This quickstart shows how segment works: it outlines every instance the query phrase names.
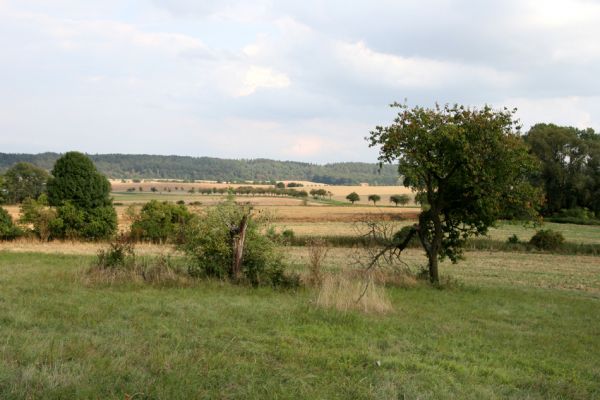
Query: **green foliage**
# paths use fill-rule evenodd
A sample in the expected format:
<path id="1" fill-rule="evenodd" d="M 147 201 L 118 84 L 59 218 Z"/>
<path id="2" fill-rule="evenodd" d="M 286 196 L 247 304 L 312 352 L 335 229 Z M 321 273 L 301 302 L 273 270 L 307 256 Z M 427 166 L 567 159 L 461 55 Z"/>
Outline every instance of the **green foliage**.
<path id="1" fill-rule="evenodd" d="M 381 196 L 380 196 L 376 194 L 372 194 L 368 196 L 368 201 L 373 202 L 374 204 L 374 205 L 381 200 Z"/>
<path id="2" fill-rule="evenodd" d="M 20 222 L 24 224 L 31 224 L 33 228 L 33 232 L 40 240 L 45 241 L 52 239 L 53 234 L 59 232 L 63 224 L 62 220 L 58 219 L 58 214 L 56 209 L 48 206 L 47 197 L 42 195 L 36 200 L 29 198 L 25 199 L 21 205 L 20 210 Z"/>
<path id="3" fill-rule="evenodd" d="M 507 239 L 507 243 L 512 244 L 519 244 L 520 242 L 520 241 L 519 237 L 515 234 L 514 234 Z"/>
<path id="4" fill-rule="evenodd" d="M 546 230 L 540 230 L 530 239 L 529 243 L 538 249 L 543 250 L 555 250 L 561 247 L 565 240 L 563 235 L 559 232 L 548 229 Z"/>
<path id="5" fill-rule="evenodd" d="M 541 161 L 543 166 L 541 175 L 535 178 L 534 182 L 545 187 L 546 201 L 543 211 L 545 215 L 552 215 L 564 209 L 588 208 L 596 212 L 600 212 L 600 136 L 591 129 L 582 130 L 572 127 L 559 126 L 552 124 L 537 124 L 531 128 L 525 138 L 532 151 Z"/>
<path id="6" fill-rule="evenodd" d="M 353 204 L 357 201 L 360 201 L 360 197 L 356 192 L 352 192 L 346 196 L 346 199 L 349 201 Z"/>
<path id="7" fill-rule="evenodd" d="M 431 282 L 439 281 L 437 268 L 438 259 L 449 257 L 454 263 L 460 258 L 462 246 L 469 237 L 485 234 L 499 217 L 508 213 L 524 218 L 534 218 L 541 196 L 530 183 L 531 175 L 536 171 L 537 163 L 515 130 L 519 127 L 513 119 L 514 111 L 502 110 L 496 111 L 487 106 L 480 109 L 471 109 L 456 105 L 437 106 L 432 109 L 417 107 L 411 109 L 405 105 L 396 103 L 391 106 L 401 109 L 393 123 L 388 127 L 377 126 L 368 139 L 371 146 L 380 146 L 379 162 L 384 163 L 398 163 L 398 171 L 404 178 L 404 184 L 414 190 L 421 201 L 426 200 L 428 205 L 420 215 L 418 226 L 415 230 L 428 256 Z"/>
<path id="8" fill-rule="evenodd" d="M 61 206 L 57 207 L 57 217 L 52 232 L 52 236 L 56 238 L 64 238 L 72 240 L 78 239 L 91 240 L 98 240 L 110 238 L 116 232 L 117 216 L 113 206 L 96 207 L 86 210 L 79 208 L 70 202 L 66 202 Z"/>
<path id="9" fill-rule="evenodd" d="M 185 226 L 191 219 L 192 215 L 184 204 L 174 204 L 167 202 L 160 202 L 156 200 L 152 200 L 144 205 L 138 215 L 133 217 L 133 222 L 131 226 L 131 235 L 133 239 L 150 241 L 156 243 L 163 243 L 169 241 L 177 242 L 181 240 L 182 233 Z"/>
<path id="10" fill-rule="evenodd" d="M 210 276 L 222 279 L 230 277 L 233 258 L 232 231 L 250 211 L 247 206 L 228 201 L 207 209 L 199 217 L 192 219 L 186 228 L 185 240 L 179 247 L 190 257 L 191 263 L 189 269 L 191 276 Z M 243 253 L 242 272 L 244 279 L 253 285 L 266 284 L 276 284 L 281 282 L 284 272 L 284 264 L 275 242 L 268 235 L 261 233 L 261 225 L 265 222 L 260 219 L 249 217 L 247 226 Z"/>
<path id="11" fill-rule="evenodd" d="M 265 182 L 283 180 L 311 181 L 335 185 L 357 184 L 366 181 L 372 185 L 392 185 L 397 184 L 398 179 L 395 167 L 387 166 L 380 172 L 375 164 L 353 162 L 335 163 L 323 165 L 288 161 L 278 161 L 265 159 L 245 160 L 232 160 L 204 157 L 193 157 L 146 155 L 107 154 L 103 155 L 89 155 L 100 171 L 110 177 L 133 179 L 134 184 L 142 181 L 138 178 L 197 180 L 211 180 L 223 182 Z M 49 170 L 61 155 L 55 153 L 29 154 L 12 154 L 0 153 L 0 171 L 4 170 L 16 162 L 25 161 Z"/>
<path id="12" fill-rule="evenodd" d="M 98 251 L 97 257 L 95 262 L 95 266 L 101 269 L 131 269 L 135 264 L 135 253 L 133 244 L 129 241 L 124 236 L 120 236 L 110 243 L 108 249 L 102 249 Z"/>
<path id="13" fill-rule="evenodd" d="M 90 240 L 107 239 L 115 233 L 117 226 L 117 216 L 109 196 L 110 190 L 110 184 L 106 178 L 98 172 L 90 159 L 82 153 L 74 152 L 69 152 L 57 160 L 52 172 L 53 177 L 48 181 L 48 202 L 57 209 L 57 219 L 53 232 L 53 236 L 63 238 L 73 239 L 80 238 Z"/>
<path id="14" fill-rule="evenodd" d="M 23 162 L 19 162 L 7 170 L 4 176 L 2 184 L 0 188 L 3 192 L 4 201 L 11 204 L 20 203 L 28 198 L 36 198 L 45 192 L 49 176 L 48 172 L 29 163 Z"/>
<path id="15" fill-rule="evenodd" d="M 62 206 L 66 201 L 77 207 L 83 209 L 91 209 L 97 207 L 111 206 L 110 193 L 110 183 L 103 175 L 99 173 L 91 160 L 83 154 L 78 152 L 69 152 L 57 160 L 52 171 L 52 177 L 48 183 L 48 196 L 49 204 L 53 206 Z"/>
<path id="16" fill-rule="evenodd" d="M 8 212 L 3 208 L 0 207 L 0 240 L 12 240 L 22 235 L 23 234 L 22 230 L 18 227 L 14 225 L 12 218 Z"/>
<path id="17" fill-rule="evenodd" d="M 408 204 L 410 200 L 410 197 L 406 194 L 401 194 L 399 195 L 394 195 L 390 196 L 390 202 L 394 203 L 396 205 L 395 206 Z"/>

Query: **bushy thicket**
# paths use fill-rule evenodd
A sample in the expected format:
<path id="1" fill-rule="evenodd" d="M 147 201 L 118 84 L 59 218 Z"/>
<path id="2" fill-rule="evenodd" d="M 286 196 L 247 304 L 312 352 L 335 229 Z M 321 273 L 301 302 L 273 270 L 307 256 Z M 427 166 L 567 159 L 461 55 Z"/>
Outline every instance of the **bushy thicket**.
<path id="1" fill-rule="evenodd" d="M 553 250 L 557 249 L 561 247 L 565 240 L 563 235 L 559 232 L 558 232 L 549 229 L 545 230 L 541 230 L 537 231 L 535 235 L 530 239 L 529 243 L 538 249 L 543 250 Z"/>
<path id="2" fill-rule="evenodd" d="M 23 233 L 21 229 L 15 225 L 9 213 L 4 209 L 0 207 L 0 240 L 11 240 L 16 238 L 22 235 Z"/>
<path id="3" fill-rule="evenodd" d="M 243 280 L 254 285 L 267 284 L 288 286 L 297 284 L 299 280 L 295 277 L 286 275 L 284 271 L 284 262 L 275 242 L 267 235 L 261 232 L 261 224 L 266 222 L 260 217 L 253 217 L 248 206 L 238 204 L 230 200 L 207 209 L 198 217 L 191 220 L 186 226 L 185 239 L 179 248 L 187 254 L 190 260 L 189 273 L 194 276 L 207 276 L 221 278 L 232 278 L 232 265 L 234 257 L 234 241 L 236 230 L 246 215 L 247 221 L 241 268 Z"/>
<path id="4" fill-rule="evenodd" d="M 164 243 L 168 241 L 177 243 L 182 242 L 185 225 L 192 219 L 192 215 L 185 205 L 181 204 L 174 204 L 167 202 L 160 202 L 156 200 L 152 200 L 144 205 L 139 214 L 133 216 L 133 221 L 131 227 L 131 235 L 132 239 L 137 240 L 150 241 L 154 243 Z"/>

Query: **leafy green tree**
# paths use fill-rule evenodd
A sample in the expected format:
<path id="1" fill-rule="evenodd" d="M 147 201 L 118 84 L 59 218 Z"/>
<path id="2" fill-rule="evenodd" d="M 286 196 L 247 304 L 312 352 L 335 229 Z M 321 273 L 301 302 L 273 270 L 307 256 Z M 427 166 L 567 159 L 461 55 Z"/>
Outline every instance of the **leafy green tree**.
<path id="1" fill-rule="evenodd" d="M 55 228 L 55 236 L 73 239 L 80 238 L 94 240 L 108 238 L 115 233 L 117 226 L 117 219 L 110 195 L 110 184 L 104 175 L 99 173 L 90 159 L 82 153 L 76 152 L 69 152 L 57 160 L 52 171 L 52 176 L 48 183 L 48 200 L 50 205 L 56 207 L 59 220 Z"/>
<path id="2" fill-rule="evenodd" d="M 49 204 L 53 206 L 62 206 L 65 202 L 69 202 L 75 206 L 83 209 L 87 209 L 113 205 L 110 196 L 110 184 L 106 177 L 98 172 L 92 161 L 84 154 L 77 152 L 69 152 L 57 160 L 51 172 L 52 176 L 48 182 L 48 196 Z"/>
<path id="3" fill-rule="evenodd" d="M 373 194 L 368 196 L 368 201 L 373 202 L 375 206 L 377 202 L 381 200 L 381 198 L 380 196 L 376 194 Z"/>
<path id="4" fill-rule="evenodd" d="M 518 134 L 518 125 L 513 119 L 514 110 L 494 110 L 487 106 L 480 109 L 472 109 L 457 105 L 437 106 L 433 109 L 418 107 L 410 108 L 406 105 L 396 103 L 391 106 L 400 109 L 393 123 L 387 127 L 378 126 L 369 136 L 370 146 L 379 146 L 379 162 L 384 163 L 398 163 L 398 172 L 404 177 L 404 184 L 426 198 L 428 207 L 421 212 L 418 222 L 400 243 L 394 243 L 392 248 L 402 251 L 414 234 L 418 236 L 427 256 L 430 282 L 439 283 L 438 260 L 448 257 L 455 263 L 460 256 L 462 246 L 469 237 L 485 234 L 499 216 L 508 211 L 520 217 L 534 218 L 541 200 L 540 194 L 530 183 L 530 179 L 539 167 L 536 159 L 528 153 L 528 149 Z"/>
<path id="5" fill-rule="evenodd" d="M 596 207 L 595 201 L 600 193 L 600 136 L 591 129 L 581 130 L 573 127 L 559 126 L 552 124 L 536 124 L 529 131 L 525 137 L 526 142 L 530 145 L 532 151 L 542 162 L 542 173 L 535 183 L 544 186 L 546 194 L 546 201 L 543 210 L 545 214 L 550 215 L 558 212 L 562 209 L 569 209 L 579 207 L 588 207 L 600 211 L 600 207 Z"/>
<path id="6" fill-rule="evenodd" d="M 47 183 L 50 176 L 48 172 L 29 163 L 23 162 L 19 162 L 14 165 L 5 172 L 3 187 L 4 189 L 6 202 L 13 204 L 20 203 L 27 198 L 31 198 L 35 199 L 45 192 Z"/>
<path id="7" fill-rule="evenodd" d="M 346 199 L 349 201 L 353 204 L 357 201 L 360 201 L 360 197 L 356 192 L 352 192 L 346 196 Z"/>
<path id="8" fill-rule="evenodd" d="M 402 205 L 406 205 L 410 201 L 410 197 L 408 195 L 404 194 L 400 194 L 398 195 L 394 195 L 390 196 L 390 202 L 391 202 L 395 204 L 395 206 Z"/>

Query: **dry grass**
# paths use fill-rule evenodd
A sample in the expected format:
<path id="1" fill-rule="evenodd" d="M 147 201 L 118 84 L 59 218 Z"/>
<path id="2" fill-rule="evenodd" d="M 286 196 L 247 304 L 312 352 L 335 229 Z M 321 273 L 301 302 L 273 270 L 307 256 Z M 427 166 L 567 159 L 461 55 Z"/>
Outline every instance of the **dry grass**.
<path id="1" fill-rule="evenodd" d="M 62 241 L 42 242 L 36 239 L 20 239 L 13 241 L 0 241 L 0 251 L 4 251 L 20 253 L 31 252 L 51 254 L 92 255 L 97 254 L 98 251 L 106 247 L 106 243 L 98 242 Z M 152 255 L 169 254 L 176 255 L 178 253 L 174 247 L 169 245 L 162 245 L 146 243 L 141 243 L 136 245 L 136 253 L 140 255 Z"/>
<path id="2" fill-rule="evenodd" d="M 308 284 L 314 286 L 320 286 L 323 281 L 323 264 L 327 255 L 329 248 L 326 242 L 320 239 L 312 239 L 307 247 L 309 264 L 308 262 Z"/>
<path id="3" fill-rule="evenodd" d="M 325 308 L 332 308 L 344 312 L 352 310 L 367 313 L 373 313 L 382 314 L 387 313 L 393 310 L 392 305 L 385 292 L 385 289 L 378 286 L 373 279 L 362 280 L 349 278 L 344 274 L 330 274 L 324 277 L 316 301 L 316 305 Z"/>

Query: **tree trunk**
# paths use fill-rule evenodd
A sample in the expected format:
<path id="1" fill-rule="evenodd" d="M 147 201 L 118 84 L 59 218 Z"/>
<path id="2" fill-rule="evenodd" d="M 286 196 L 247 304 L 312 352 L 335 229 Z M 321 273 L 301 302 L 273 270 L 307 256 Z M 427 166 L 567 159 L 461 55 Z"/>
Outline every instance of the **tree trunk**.
<path id="1" fill-rule="evenodd" d="M 438 255 L 436 254 L 428 254 L 429 274 L 430 282 L 434 284 L 439 283 L 438 262 Z"/>
<path id="2" fill-rule="evenodd" d="M 231 276 L 234 281 L 238 281 L 240 279 L 243 260 L 243 254 L 246 231 L 248 220 L 248 216 L 249 215 L 245 214 L 242 219 L 239 226 L 237 228 L 237 234 L 232 238 L 233 252 L 232 267 L 231 272 Z"/>

